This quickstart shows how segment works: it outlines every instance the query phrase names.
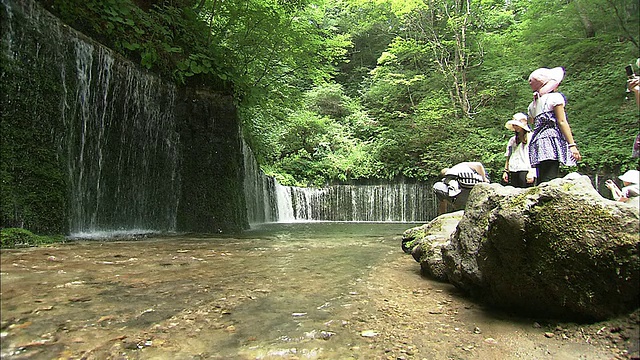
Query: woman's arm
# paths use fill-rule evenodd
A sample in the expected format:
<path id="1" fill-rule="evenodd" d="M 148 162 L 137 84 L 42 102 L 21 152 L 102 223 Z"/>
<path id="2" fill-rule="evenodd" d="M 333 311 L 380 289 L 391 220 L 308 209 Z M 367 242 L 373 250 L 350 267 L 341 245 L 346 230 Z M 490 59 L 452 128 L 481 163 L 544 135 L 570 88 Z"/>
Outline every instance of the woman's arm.
<path id="1" fill-rule="evenodd" d="M 535 181 L 537 177 L 537 169 L 531 166 L 527 157 L 527 163 L 529 163 L 529 168 L 526 179 L 528 184 L 532 184 L 536 182 Z M 528 133 L 525 135 L 527 140 L 527 147 L 531 140 L 531 133 Z"/>
<path id="2" fill-rule="evenodd" d="M 502 176 L 502 180 L 506 183 L 508 183 L 509 170 L 509 158 L 508 156 L 505 163 L 504 170 Z"/>
<path id="3" fill-rule="evenodd" d="M 635 100 L 638 107 L 640 107 L 640 77 L 635 77 L 632 79 L 628 80 L 628 89 L 632 92 L 634 93 Z"/>
<path id="4" fill-rule="evenodd" d="M 512 152 L 511 149 L 511 137 L 507 144 L 507 148 L 505 153 L 506 155 L 506 159 L 504 167 L 504 170 L 502 174 L 502 180 L 506 183 L 508 183 L 509 177 L 509 160 Z"/>
<path id="5" fill-rule="evenodd" d="M 559 104 L 554 107 L 554 111 L 558 124 L 559 129 L 566 140 L 569 144 L 569 148 L 572 154 L 576 161 L 580 161 L 582 157 L 578 150 L 574 140 L 570 126 L 567 120 L 563 104 Z"/>
<path id="6" fill-rule="evenodd" d="M 607 180 L 604 185 L 611 191 L 613 199 L 617 201 L 623 201 L 627 199 L 624 197 L 622 192 L 616 184 L 611 180 Z"/>
<path id="7" fill-rule="evenodd" d="M 537 170 L 534 168 L 530 168 L 527 174 L 526 181 L 527 179 L 527 183 L 531 184 L 534 183 L 537 176 Z"/>
<path id="8" fill-rule="evenodd" d="M 486 176 L 486 172 L 484 167 L 482 163 L 478 162 L 472 162 L 468 163 L 468 166 L 475 170 L 476 172 L 482 176 L 484 182 L 488 182 L 488 180 Z"/>

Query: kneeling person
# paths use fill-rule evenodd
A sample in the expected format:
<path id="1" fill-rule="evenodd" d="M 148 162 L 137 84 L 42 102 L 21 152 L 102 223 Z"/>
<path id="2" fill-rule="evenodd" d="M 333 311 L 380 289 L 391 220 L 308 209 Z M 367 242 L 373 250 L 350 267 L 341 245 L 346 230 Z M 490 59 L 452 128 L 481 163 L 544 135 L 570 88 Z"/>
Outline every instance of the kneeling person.
<path id="1" fill-rule="evenodd" d="M 629 202 L 630 199 L 640 196 L 640 172 L 637 170 L 629 170 L 624 174 L 618 177 L 622 182 L 624 186 L 621 190 L 612 180 L 607 180 L 606 183 L 607 188 L 611 191 L 613 197 L 616 201 L 625 202 Z"/>
<path id="2" fill-rule="evenodd" d="M 474 185 L 483 182 L 489 182 L 484 166 L 479 162 L 462 162 L 450 168 L 446 168 L 441 171 L 442 179 L 434 184 L 433 190 L 439 200 L 438 215 L 445 213 L 449 204 L 453 206 L 454 211 L 464 209 L 470 192 Z"/>

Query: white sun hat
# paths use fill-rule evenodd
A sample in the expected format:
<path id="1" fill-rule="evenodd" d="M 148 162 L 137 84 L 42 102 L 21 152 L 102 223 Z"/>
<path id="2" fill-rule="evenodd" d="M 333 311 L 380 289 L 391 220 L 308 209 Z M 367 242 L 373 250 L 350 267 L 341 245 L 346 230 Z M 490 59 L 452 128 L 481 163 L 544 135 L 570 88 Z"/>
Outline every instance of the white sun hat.
<path id="1" fill-rule="evenodd" d="M 637 170 L 630 170 L 619 176 L 620 181 L 636 184 L 640 184 L 640 172 Z"/>
<path id="2" fill-rule="evenodd" d="M 514 126 L 517 126 L 525 130 L 525 131 L 530 132 L 531 130 L 528 125 L 527 122 L 527 117 L 528 116 L 523 113 L 518 113 L 514 114 L 512 119 L 506 122 L 505 126 L 508 130 L 515 131 Z"/>

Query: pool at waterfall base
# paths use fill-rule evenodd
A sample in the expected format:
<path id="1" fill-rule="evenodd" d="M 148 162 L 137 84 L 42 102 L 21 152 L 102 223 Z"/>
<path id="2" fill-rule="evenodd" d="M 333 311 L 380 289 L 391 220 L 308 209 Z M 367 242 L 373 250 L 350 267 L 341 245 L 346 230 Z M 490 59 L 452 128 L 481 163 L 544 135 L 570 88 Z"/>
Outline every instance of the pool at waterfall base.
<path id="1" fill-rule="evenodd" d="M 487 309 L 467 297 L 450 284 L 434 281 L 420 275 L 419 265 L 400 249 L 401 233 L 415 224 L 401 223 L 317 223 L 265 224 L 235 236 L 180 235 L 151 237 L 136 241 L 118 241 L 80 240 L 48 247 L 2 250 L 1 274 L 2 288 L 2 339 L 1 354 L 3 359 L 485 359 L 609 359 L 623 352 L 593 338 L 590 343 L 566 326 L 562 336 L 557 330 L 557 324 L 519 318 Z"/>

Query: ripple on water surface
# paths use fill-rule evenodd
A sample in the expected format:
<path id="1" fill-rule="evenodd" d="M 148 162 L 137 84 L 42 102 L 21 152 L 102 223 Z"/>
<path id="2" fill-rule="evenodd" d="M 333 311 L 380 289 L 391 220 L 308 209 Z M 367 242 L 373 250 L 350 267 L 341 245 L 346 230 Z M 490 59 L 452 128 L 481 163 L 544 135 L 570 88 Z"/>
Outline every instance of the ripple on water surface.
<path id="1" fill-rule="evenodd" d="M 70 357 L 92 354 L 98 358 L 127 352 L 143 358 L 186 358 L 199 357 L 248 359 L 297 357 L 306 358 L 360 358 L 371 340 L 362 335 L 361 321 L 374 315 L 368 304 L 366 280 L 375 268 L 390 257 L 402 256 L 398 246 L 402 232 L 413 225 L 397 223 L 319 223 L 265 224 L 234 236 L 174 236 L 144 239 L 140 241 L 82 241 L 45 248 L 7 251 L 2 254 L 2 315 L 3 331 L 2 358 L 29 356 L 33 358 Z"/>

